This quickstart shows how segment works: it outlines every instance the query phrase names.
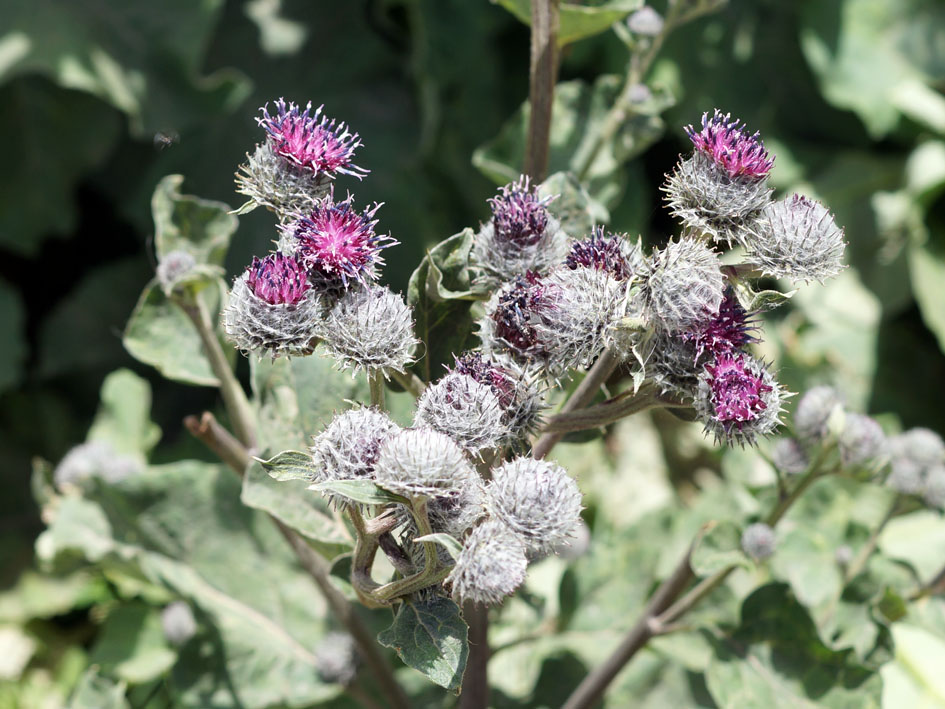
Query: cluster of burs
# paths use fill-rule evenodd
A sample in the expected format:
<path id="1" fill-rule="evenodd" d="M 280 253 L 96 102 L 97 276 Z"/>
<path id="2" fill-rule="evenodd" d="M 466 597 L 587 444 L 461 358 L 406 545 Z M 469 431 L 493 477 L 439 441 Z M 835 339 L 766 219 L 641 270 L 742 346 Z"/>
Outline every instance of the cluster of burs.
<path id="1" fill-rule="evenodd" d="M 538 429 L 547 392 L 605 356 L 671 401 L 690 404 L 709 432 L 729 443 L 749 444 L 776 429 L 785 394 L 767 367 L 746 349 L 758 336 L 751 279 L 767 277 L 823 281 L 842 269 L 843 235 L 826 208 L 799 195 L 774 203 L 766 179 L 772 163 L 760 140 L 728 115 L 704 115 L 701 130 L 688 129 L 695 151 L 682 159 L 663 187 L 669 209 L 683 224 L 682 235 L 647 254 L 639 243 L 597 227 L 590 235 L 569 234 L 555 215 L 555 198 L 524 177 L 502 188 L 491 202 L 492 217 L 477 233 L 468 259 L 473 286 L 478 294 L 480 349 L 458 354 L 442 378 L 422 388 L 412 427 L 402 429 L 377 407 L 355 407 L 337 415 L 311 446 L 316 483 L 369 479 L 398 501 L 369 509 L 378 519 L 396 520 L 384 549 L 404 573 L 429 579 L 428 593 L 448 592 L 458 599 L 495 604 L 523 583 L 528 562 L 567 546 L 580 529 L 581 495 L 575 483 L 559 465 L 528 456 L 530 439 Z M 359 211 L 350 195 L 340 200 L 331 186 L 339 173 L 361 179 L 368 172 L 352 164 L 359 137 L 320 112 L 279 101 L 258 120 L 267 135 L 237 174 L 238 190 L 250 198 L 241 211 L 264 205 L 279 217 L 277 251 L 254 262 L 235 282 L 223 315 L 226 334 L 241 351 L 271 357 L 309 355 L 318 344 L 344 368 L 367 371 L 370 377 L 404 376 L 423 347 L 414 336 L 410 311 L 403 298 L 377 283 L 382 250 L 397 242 L 376 232 L 378 204 Z M 366 507 L 333 489 L 332 501 L 359 520 Z M 439 548 L 431 571 L 429 540 L 446 535 L 457 541 Z M 733 248 L 733 266 L 722 266 L 720 250 Z"/>

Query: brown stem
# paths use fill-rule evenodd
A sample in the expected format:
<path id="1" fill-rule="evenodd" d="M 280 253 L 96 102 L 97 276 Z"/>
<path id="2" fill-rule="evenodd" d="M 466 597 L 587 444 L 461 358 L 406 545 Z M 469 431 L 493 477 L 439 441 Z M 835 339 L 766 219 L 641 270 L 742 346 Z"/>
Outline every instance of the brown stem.
<path id="1" fill-rule="evenodd" d="M 558 65 L 557 37 L 559 12 L 558 0 L 531 0 L 531 42 L 529 84 L 529 121 L 523 172 L 537 182 L 543 181 L 548 168 L 552 106 Z"/>
<path id="2" fill-rule="evenodd" d="M 468 601 L 463 606 L 463 615 L 469 627 L 469 654 L 463 679 L 462 690 L 457 709 L 485 709 L 489 703 L 489 688 L 487 667 L 491 654 L 488 642 L 488 607 Z"/>
<path id="3" fill-rule="evenodd" d="M 600 427 L 651 408 L 662 407 L 671 408 L 688 406 L 682 402 L 660 398 L 655 390 L 648 387 L 635 394 L 621 395 L 598 405 L 570 412 L 557 414 L 546 420 L 543 431 L 547 433 L 563 433 Z"/>
<path id="4" fill-rule="evenodd" d="M 330 568 L 328 562 L 315 552 L 301 536 L 272 515 L 268 515 L 295 553 L 300 564 L 309 574 L 324 596 L 334 615 L 345 627 L 357 644 L 361 656 L 374 675 L 384 694 L 389 706 L 399 709 L 410 709 L 409 700 L 395 679 L 392 671 L 373 636 L 357 615 L 354 607 L 334 585 L 330 579 Z M 233 443 L 237 440 L 220 425 L 209 412 L 205 412 L 198 422 L 195 417 L 188 417 L 185 423 L 192 432 L 214 452 L 226 452 L 220 458 L 242 478 L 251 459 L 247 450 Z"/>
<path id="5" fill-rule="evenodd" d="M 848 584 L 858 575 L 863 571 L 876 548 L 881 534 L 888 524 L 894 517 L 898 511 L 901 500 L 899 495 L 896 495 L 887 512 L 876 528 L 872 532 L 868 540 L 844 571 L 844 587 Z"/>

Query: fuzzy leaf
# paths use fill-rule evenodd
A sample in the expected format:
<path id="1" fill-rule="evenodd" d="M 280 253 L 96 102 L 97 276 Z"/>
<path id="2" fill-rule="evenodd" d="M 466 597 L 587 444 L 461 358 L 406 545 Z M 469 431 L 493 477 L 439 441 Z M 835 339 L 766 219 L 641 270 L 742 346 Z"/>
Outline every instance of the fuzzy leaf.
<path id="1" fill-rule="evenodd" d="M 938 340 L 940 350 L 945 354 L 945 256 L 940 250 L 936 251 L 928 244 L 924 246 L 915 246 L 909 250 L 909 263 L 913 292 L 924 322 Z"/>
<path id="2" fill-rule="evenodd" d="M 157 678 L 173 665 L 178 655 L 168 645 L 163 632 L 160 615 L 156 610 L 142 603 L 133 603 L 116 608 L 107 618 L 90 653 L 89 662 L 117 677 L 132 684 L 139 684 Z"/>
<path id="3" fill-rule="evenodd" d="M 155 229 L 154 243 L 157 257 L 159 261 L 172 251 L 181 250 L 190 254 L 198 264 L 209 264 L 222 266 L 232 236 L 238 225 L 237 218 L 231 214 L 229 204 L 181 194 L 180 189 L 184 179 L 183 175 L 168 175 L 162 179 L 153 193 L 151 205 Z"/>
<path id="4" fill-rule="evenodd" d="M 336 494 L 362 504 L 375 505 L 380 505 L 392 502 L 402 502 L 404 498 L 384 490 L 369 480 L 334 480 L 312 485 L 307 489 L 329 494 Z"/>
<path id="5" fill-rule="evenodd" d="M 279 453 L 267 460 L 256 459 L 269 476 L 278 482 L 291 481 L 311 481 L 315 471 L 310 454 L 288 450 Z"/>
<path id="6" fill-rule="evenodd" d="M 461 616 L 459 607 L 449 599 L 435 598 L 424 602 L 408 602 L 403 604 L 390 628 L 380 633 L 377 638 L 381 645 L 394 649 L 405 664 L 421 672 L 435 683 L 449 690 L 459 690 L 468 655 L 467 626 Z"/>
<path id="7" fill-rule="evenodd" d="M 151 400 L 151 388 L 149 383 L 128 369 L 121 369 L 110 373 L 102 384 L 99 409 L 86 439 L 106 441 L 118 453 L 135 455 L 143 462 L 160 438 L 160 428 L 150 420 Z"/>
<path id="8" fill-rule="evenodd" d="M 561 47 L 574 42 L 606 31 L 616 22 L 622 21 L 628 14 L 642 6 L 644 0 L 609 0 L 591 5 L 564 2 L 559 4 L 559 24 L 556 44 Z M 496 1 L 518 19 L 527 25 L 531 23 L 530 0 L 498 0 Z"/>
<path id="9" fill-rule="evenodd" d="M 455 561 L 462 550 L 462 544 L 451 535 L 444 533 L 434 533 L 428 535 L 416 537 L 412 540 L 415 542 L 422 542 L 427 541 L 436 543 L 442 546 L 450 555 Z"/>
<path id="10" fill-rule="evenodd" d="M 741 528 L 733 522 L 724 521 L 712 524 L 700 534 L 694 546 L 690 561 L 693 572 L 699 576 L 707 576 L 733 565 L 749 568 L 751 564 L 741 547 Z"/>
<path id="11" fill-rule="evenodd" d="M 129 705 L 125 698 L 126 684 L 122 682 L 116 682 L 111 679 L 100 675 L 97 668 L 91 667 L 83 674 L 70 698 L 68 706 L 72 709 L 128 709 Z"/>

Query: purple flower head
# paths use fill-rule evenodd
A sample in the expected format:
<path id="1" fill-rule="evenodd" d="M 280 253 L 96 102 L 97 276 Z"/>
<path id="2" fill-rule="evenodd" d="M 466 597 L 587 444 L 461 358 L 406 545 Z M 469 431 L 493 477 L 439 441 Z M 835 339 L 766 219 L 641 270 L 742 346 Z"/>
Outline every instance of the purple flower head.
<path id="1" fill-rule="evenodd" d="M 530 271 L 516 278 L 511 287 L 498 298 L 498 305 L 491 316 L 495 324 L 495 336 L 521 355 L 528 356 L 541 353 L 543 349 L 539 339 L 537 331 L 532 322 L 532 318 L 542 306 L 546 289 L 537 273 Z"/>
<path id="2" fill-rule="evenodd" d="M 548 213 L 546 207 L 553 197 L 539 198 L 536 185 L 530 185 L 528 176 L 522 176 L 519 180 L 502 187 L 499 195 L 488 200 L 492 208 L 496 240 L 515 243 L 519 246 L 528 246 L 536 244 L 541 238 L 548 224 Z"/>
<path id="3" fill-rule="evenodd" d="M 616 235 L 606 236 L 603 226 L 596 226 L 590 237 L 572 244 L 570 252 L 566 258 L 565 265 L 572 270 L 582 267 L 607 272 L 619 281 L 624 281 L 632 275 L 633 269 L 626 256 L 622 247 L 622 237 Z"/>
<path id="4" fill-rule="evenodd" d="M 737 300 L 732 289 L 727 288 L 717 315 L 701 328 L 680 334 L 682 340 L 694 344 L 696 351 L 696 362 L 706 354 L 714 358 L 724 354 L 732 354 L 748 343 L 758 341 L 751 333 L 758 329 L 757 323 L 750 319 L 755 313 L 748 314 Z"/>
<path id="5" fill-rule="evenodd" d="M 334 202 L 333 192 L 314 208 L 310 214 L 287 226 L 286 231 L 293 234 L 297 241 L 297 255 L 310 272 L 314 280 L 329 289 L 340 287 L 346 290 L 350 279 L 365 283 L 373 277 L 376 265 L 383 265 L 384 261 L 379 254 L 380 250 L 399 243 L 387 235 L 377 235 L 374 228 L 378 221 L 373 217 L 381 205 L 377 203 L 361 212 L 354 209 L 351 194 L 342 202 Z"/>
<path id="6" fill-rule="evenodd" d="M 452 371 L 469 376 L 477 382 L 489 386 L 503 408 L 508 408 L 514 402 L 516 391 L 516 383 L 511 373 L 497 364 L 485 361 L 479 352 L 467 352 L 459 357 L 455 357 L 455 365 Z"/>
<path id="7" fill-rule="evenodd" d="M 723 354 L 716 359 L 714 364 L 705 366 L 711 391 L 711 401 L 715 414 L 713 418 L 727 428 L 740 428 L 746 422 L 756 420 L 767 408 L 767 404 L 764 400 L 764 395 L 772 391 L 772 387 L 764 382 L 763 378 L 749 368 L 744 357 L 740 355 Z"/>
<path id="8" fill-rule="evenodd" d="M 260 109 L 264 116 L 256 120 L 266 131 L 277 153 L 296 164 L 333 177 L 335 173 L 347 174 L 361 179 L 368 171 L 351 163 L 355 150 L 361 145 L 358 133 L 351 133 L 345 123 L 331 119 L 321 114 L 323 106 L 319 106 L 313 114 L 311 101 L 304 110 L 291 101 L 287 106 L 283 98 L 275 102 L 276 112 L 274 116 L 268 113 L 268 103 Z"/>
<path id="9" fill-rule="evenodd" d="M 305 268 L 295 256 L 287 256 L 278 252 L 269 255 L 261 260 L 255 257 L 248 269 L 248 285 L 256 296 L 271 305 L 296 304 L 302 300 L 310 286 Z"/>
<path id="10" fill-rule="evenodd" d="M 711 120 L 705 112 L 702 118 L 702 130 L 697 132 L 691 125 L 685 129 L 695 148 L 706 154 L 732 178 L 743 176 L 762 178 L 767 175 L 773 166 L 773 159 L 769 159 L 769 153 L 765 149 L 758 132 L 749 135 L 738 119 L 731 120 L 731 114 L 721 114 L 717 108 Z"/>

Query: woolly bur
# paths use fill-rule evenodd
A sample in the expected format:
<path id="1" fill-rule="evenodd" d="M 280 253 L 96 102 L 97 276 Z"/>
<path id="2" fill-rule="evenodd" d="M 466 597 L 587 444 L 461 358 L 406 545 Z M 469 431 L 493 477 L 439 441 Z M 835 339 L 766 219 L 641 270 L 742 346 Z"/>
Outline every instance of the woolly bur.
<path id="1" fill-rule="evenodd" d="M 499 520 L 488 520 L 473 530 L 467 539 L 452 571 L 446 579 L 446 584 L 452 587 L 453 595 L 462 601 L 470 601 L 486 605 L 492 605 L 498 603 L 511 594 L 524 582 L 528 564 L 524 545 L 521 539 Z"/>
<path id="2" fill-rule="evenodd" d="M 439 431 L 449 436 L 472 454 L 484 449 L 495 448 L 504 437 L 503 411 L 500 402 L 489 385 L 480 383 L 470 376 L 458 373 L 450 373 L 438 382 L 427 387 L 417 404 L 416 419 L 417 424 Z"/>

